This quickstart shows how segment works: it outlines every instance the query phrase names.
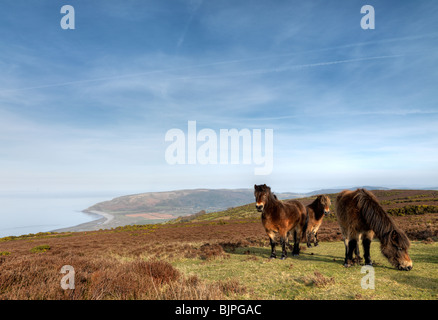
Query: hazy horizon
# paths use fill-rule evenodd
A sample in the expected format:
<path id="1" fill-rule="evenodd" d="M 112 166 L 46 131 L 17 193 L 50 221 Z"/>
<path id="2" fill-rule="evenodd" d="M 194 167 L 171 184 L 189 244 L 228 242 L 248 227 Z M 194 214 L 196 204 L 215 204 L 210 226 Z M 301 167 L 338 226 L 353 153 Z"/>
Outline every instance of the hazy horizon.
<path id="1" fill-rule="evenodd" d="M 320 0 L 274 2 L 266 0 L 228 1 L 178 0 L 174 1 L 134 0 L 120 2 L 99 0 L 76 0 L 66 4 L 43 0 L 31 3 L 27 0 L 14 0 L 0 3 L 0 194 L 11 197 L 15 194 L 48 194 L 54 191 L 61 195 L 121 195 L 135 193 L 199 188 L 232 189 L 266 183 L 279 192 L 300 192 L 344 186 L 379 186 L 391 188 L 435 188 L 438 180 L 438 18 L 438 3 L 432 0 L 408 1 L 390 0 L 371 4 L 375 10 L 375 29 L 361 29 L 363 1 L 353 0 L 334 3 Z M 172 165 L 165 156 L 171 142 L 164 138 L 169 131 L 181 133 L 186 140 L 177 142 L 188 161 Z M 250 132 L 247 155 L 241 145 L 221 145 L 221 131 Z M 265 175 L 256 173 L 255 169 L 263 165 L 259 156 L 269 154 L 267 135 L 256 145 L 257 132 L 273 132 L 271 159 Z M 75 29 L 63 29 L 61 7 L 67 4 L 74 8 Z M 0 222 L 11 214 L 0 209 Z M 190 132 L 188 124 L 195 121 L 197 132 Z M 218 161 L 225 155 L 231 154 L 229 162 Z"/>
<path id="2" fill-rule="evenodd" d="M 1 216 L 0 237 L 13 236 L 18 236 L 26 234 L 51 231 L 64 228 L 72 227 L 83 223 L 90 222 L 98 218 L 82 212 L 82 211 L 100 202 L 111 200 L 117 197 L 131 195 L 139 193 L 177 191 L 179 190 L 157 190 L 155 191 L 131 192 L 109 193 L 90 194 L 76 193 L 77 194 L 56 192 L 50 193 L 29 193 L 25 194 L 21 193 L 0 194 L 0 205 L 3 213 L 8 213 Z M 273 193 L 304 193 L 326 189 L 347 189 L 361 186 L 334 186 L 330 188 L 318 188 L 310 190 L 294 191 L 296 190 L 282 190 L 272 186 Z M 385 186 L 373 185 L 369 187 L 381 187 L 385 188 Z M 235 188 L 238 189 L 246 189 L 251 190 L 252 186 L 245 188 Z M 231 189 L 229 188 L 206 188 L 209 189 Z M 192 188 L 195 189 L 206 189 L 204 188 Z"/>

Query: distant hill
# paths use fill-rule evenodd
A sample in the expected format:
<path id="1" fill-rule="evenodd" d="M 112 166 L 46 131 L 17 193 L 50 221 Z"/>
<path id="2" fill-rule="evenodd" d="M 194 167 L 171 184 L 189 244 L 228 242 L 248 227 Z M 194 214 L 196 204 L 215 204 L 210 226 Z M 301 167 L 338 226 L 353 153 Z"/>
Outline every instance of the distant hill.
<path id="1" fill-rule="evenodd" d="M 323 194 L 329 194 L 338 193 L 344 190 L 355 190 L 359 188 L 363 188 L 369 190 L 390 190 L 389 188 L 372 186 L 356 186 L 358 187 L 344 188 L 339 188 L 323 189 L 312 191 L 304 194 L 305 196 L 309 196 Z"/>
<path id="2" fill-rule="evenodd" d="M 165 214 L 175 216 L 179 216 L 193 214 L 203 210 L 209 212 L 226 209 L 232 207 L 254 202 L 254 195 L 252 189 L 194 189 L 190 190 L 180 190 L 164 192 L 153 192 L 123 196 L 115 198 L 111 200 L 98 203 L 85 210 L 86 212 L 97 211 L 105 212 L 115 215 L 125 215 L 144 214 L 148 213 L 153 214 Z M 277 196 L 282 199 L 302 196 L 301 194 L 293 193 L 278 193 Z"/>
<path id="3" fill-rule="evenodd" d="M 84 210 L 84 212 L 93 213 L 106 213 L 112 216 L 104 223 L 99 224 L 96 228 L 110 228 L 124 225 L 135 224 L 145 224 L 162 222 L 180 217 L 221 211 L 234 208 L 245 205 L 254 203 L 254 199 L 253 188 L 249 189 L 192 189 L 161 192 L 152 192 L 122 196 L 106 201 L 98 203 Z M 319 194 L 336 193 L 344 189 L 323 189 L 305 193 L 283 192 L 276 192 L 273 190 L 279 199 L 284 199 L 303 198 Z M 365 187 L 369 189 L 387 189 L 379 187 Z M 89 226 L 82 226 L 84 230 Z"/>

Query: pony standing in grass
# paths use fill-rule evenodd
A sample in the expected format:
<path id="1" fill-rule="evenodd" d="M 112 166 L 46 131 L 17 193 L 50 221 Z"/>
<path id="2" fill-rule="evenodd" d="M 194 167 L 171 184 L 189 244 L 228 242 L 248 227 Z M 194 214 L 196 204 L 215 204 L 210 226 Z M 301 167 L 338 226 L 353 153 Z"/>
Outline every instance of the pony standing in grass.
<path id="1" fill-rule="evenodd" d="M 396 226 L 393 220 L 383 209 L 378 202 L 377 198 L 369 191 L 365 189 L 357 189 L 355 192 L 347 190 L 343 191 L 338 195 L 336 203 L 336 215 L 344 238 L 345 250 L 345 257 L 344 266 L 348 267 L 361 261 L 358 244 L 359 238 L 362 237 L 362 243 L 364 251 L 365 264 L 372 265 L 370 254 L 370 246 L 374 235 L 378 238 L 381 244 L 381 251 L 391 264 L 400 270 L 412 270 L 412 261 L 407 253 L 410 245 L 410 241 L 404 232 Z M 353 252 L 357 256 L 353 260 Z"/>
<path id="2" fill-rule="evenodd" d="M 312 203 L 306 206 L 307 214 L 307 232 L 306 230 L 307 236 L 307 247 L 311 248 L 311 239 L 313 235 L 314 246 L 318 246 L 318 241 L 317 237 L 318 231 L 322 223 L 324 217 L 330 213 L 330 208 L 331 202 L 329 197 L 325 195 L 319 195 Z"/>
<path id="3" fill-rule="evenodd" d="M 265 184 L 263 185 L 254 185 L 254 192 L 256 203 L 256 209 L 260 212 L 262 212 L 262 223 L 270 240 L 271 248 L 271 258 L 276 258 L 275 247 L 275 236 L 278 232 L 280 236 L 280 243 L 282 247 L 282 260 L 287 257 L 286 246 L 288 240 L 288 236 L 291 231 L 293 232 L 294 240 L 294 245 L 292 255 L 299 255 L 300 250 L 299 245 L 301 239 L 305 233 L 306 210 L 303 204 L 296 200 L 290 200 L 284 201 L 278 200 L 276 196 L 272 193 L 270 187 Z"/>

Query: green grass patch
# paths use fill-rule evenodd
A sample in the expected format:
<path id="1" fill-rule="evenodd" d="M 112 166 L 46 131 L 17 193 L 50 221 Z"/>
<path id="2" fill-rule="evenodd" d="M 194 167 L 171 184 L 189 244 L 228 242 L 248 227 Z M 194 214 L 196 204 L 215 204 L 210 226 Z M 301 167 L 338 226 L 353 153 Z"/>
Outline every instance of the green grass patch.
<path id="1" fill-rule="evenodd" d="M 35 247 L 30 250 L 33 253 L 43 253 L 49 250 L 50 250 L 50 246 L 48 245 L 40 245 Z"/>
<path id="2" fill-rule="evenodd" d="M 69 237 L 73 235 L 72 233 L 67 233 L 47 232 L 38 232 L 40 233 L 33 234 L 33 233 L 17 236 L 5 236 L 7 237 L 0 238 L 0 242 L 14 241 L 17 240 L 32 240 L 54 238 L 58 238 Z"/>
<path id="3" fill-rule="evenodd" d="M 410 205 L 400 208 L 388 209 L 387 212 L 391 215 L 401 216 L 410 215 L 420 215 L 428 213 L 434 213 L 438 212 L 438 206 L 432 205 Z"/>
<path id="4" fill-rule="evenodd" d="M 199 259 L 181 259 L 174 261 L 174 265 L 183 272 L 190 275 L 195 275 L 207 281 L 216 281 L 231 280 L 236 281 L 247 289 L 241 295 L 231 297 L 235 299 L 297 299 L 301 300 L 310 299 L 379 299 L 438 299 L 438 243 L 424 244 L 420 242 L 414 242 L 409 252 L 415 268 L 409 272 L 395 270 L 381 254 L 379 242 L 373 242 L 371 248 L 371 256 L 375 264 L 375 289 L 363 289 L 360 282 L 365 275 L 361 273 L 361 265 L 348 268 L 343 267 L 344 253 L 344 246 L 342 242 L 320 242 L 319 246 L 304 250 L 299 257 L 289 257 L 285 260 L 269 259 L 270 247 L 251 247 L 239 248 L 223 257 L 207 261 Z"/>

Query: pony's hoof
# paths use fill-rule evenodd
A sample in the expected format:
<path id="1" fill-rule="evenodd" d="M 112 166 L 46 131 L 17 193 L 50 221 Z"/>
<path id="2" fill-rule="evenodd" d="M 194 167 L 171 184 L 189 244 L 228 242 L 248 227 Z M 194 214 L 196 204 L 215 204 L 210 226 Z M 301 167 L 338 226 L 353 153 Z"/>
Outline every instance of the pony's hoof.
<path id="1" fill-rule="evenodd" d="M 314 245 L 315 247 L 319 245 L 320 244 L 316 243 Z"/>
<path id="2" fill-rule="evenodd" d="M 287 257 L 288 256 L 283 256 L 282 255 L 281 260 L 285 260 Z"/>
<path id="3" fill-rule="evenodd" d="M 276 259 L 276 256 L 270 256 L 270 259 Z"/>
<path id="4" fill-rule="evenodd" d="M 307 244 L 307 247 L 310 248 L 313 246 L 311 244 Z"/>
<path id="5" fill-rule="evenodd" d="M 362 264 L 360 263 L 364 260 L 360 257 L 357 257 L 353 259 L 353 264 Z"/>
<path id="6" fill-rule="evenodd" d="M 293 253 L 292 256 L 299 256 L 299 253 Z"/>

